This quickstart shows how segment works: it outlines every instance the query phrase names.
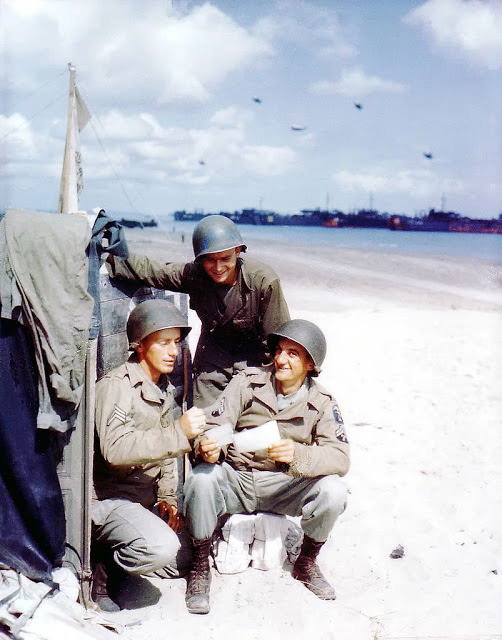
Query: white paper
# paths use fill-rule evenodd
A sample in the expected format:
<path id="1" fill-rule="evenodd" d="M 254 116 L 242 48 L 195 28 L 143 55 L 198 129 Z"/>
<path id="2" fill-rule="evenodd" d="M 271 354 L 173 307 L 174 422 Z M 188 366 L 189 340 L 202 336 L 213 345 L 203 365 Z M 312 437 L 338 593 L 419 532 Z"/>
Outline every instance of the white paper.
<path id="1" fill-rule="evenodd" d="M 214 440 L 219 446 L 223 446 L 229 444 L 233 441 L 234 432 L 231 423 L 226 423 L 221 425 L 213 427 L 204 432 L 204 436 L 211 440 Z"/>
<path id="2" fill-rule="evenodd" d="M 281 439 L 276 420 L 272 420 L 257 427 L 252 428 L 239 432 L 234 433 L 233 441 L 236 448 L 242 452 L 251 451 L 267 450 L 272 445 L 279 442 Z"/>

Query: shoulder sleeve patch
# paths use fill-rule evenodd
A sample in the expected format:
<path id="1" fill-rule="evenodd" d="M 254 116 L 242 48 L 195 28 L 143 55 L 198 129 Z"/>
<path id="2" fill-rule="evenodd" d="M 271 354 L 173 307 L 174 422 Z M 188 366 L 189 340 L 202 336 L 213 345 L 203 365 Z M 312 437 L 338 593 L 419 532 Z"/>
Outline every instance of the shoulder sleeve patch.
<path id="1" fill-rule="evenodd" d="M 333 415 L 336 425 L 335 435 L 338 441 L 348 444 L 348 441 L 344 425 L 343 419 L 340 412 L 338 405 L 333 401 L 332 406 Z"/>
<path id="2" fill-rule="evenodd" d="M 333 403 L 332 411 L 333 409 L 333 416 L 336 423 L 339 424 L 343 425 L 343 420 L 339 409 L 337 405 Z"/>
<path id="3" fill-rule="evenodd" d="M 336 428 L 335 434 L 338 441 L 348 444 L 348 441 L 344 426 L 343 424 L 338 424 Z"/>

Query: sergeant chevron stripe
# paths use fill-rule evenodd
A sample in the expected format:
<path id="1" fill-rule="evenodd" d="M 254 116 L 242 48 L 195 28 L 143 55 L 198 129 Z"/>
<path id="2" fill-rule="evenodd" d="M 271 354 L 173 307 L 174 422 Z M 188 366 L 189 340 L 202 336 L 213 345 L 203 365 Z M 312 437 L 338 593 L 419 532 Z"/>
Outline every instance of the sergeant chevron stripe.
<path id="1" fill-rule="evenodd" d="M 127 413 L 116 404 L 115 403 L 114 408 L 114 409 L 108 420 L 107 425 L 111 424 L 111 422 L 115 419 L 116 419 L 120 422 L 124 422 L 126 421 Z"/>

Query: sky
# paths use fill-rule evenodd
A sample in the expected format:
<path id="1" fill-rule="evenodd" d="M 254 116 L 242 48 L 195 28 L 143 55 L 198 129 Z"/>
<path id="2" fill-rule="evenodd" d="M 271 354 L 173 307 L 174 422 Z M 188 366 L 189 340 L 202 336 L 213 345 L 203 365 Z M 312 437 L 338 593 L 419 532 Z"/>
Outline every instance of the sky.
<path id="1" fill-rule="evenodd" d="M 370 207 L 383 212 L 419 215 L 432 208 L 450 210 L 472 217 L 491 218 L 502 214 L 502 0 L 212 0 L 207 2 L 195 0 L 0 0 L 0 209 L 12 206 L 49 211 L 57 208 L 67 120 L 69 76 L 68 62 L 76 67 L 76 84 L 93 118 L 80 133 L 84 182 L 79 208 L 127 212 L 156 216 L 179 210 L 230 211 L 253 207 L 288 214 L 319 207 L 347 212 Z"/>

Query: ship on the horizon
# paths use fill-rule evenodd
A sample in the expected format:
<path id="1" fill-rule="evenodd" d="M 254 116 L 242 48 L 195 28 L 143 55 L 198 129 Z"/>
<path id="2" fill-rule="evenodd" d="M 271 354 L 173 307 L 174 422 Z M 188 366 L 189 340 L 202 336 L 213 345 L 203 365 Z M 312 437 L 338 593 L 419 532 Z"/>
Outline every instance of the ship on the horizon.
<path id="1" fill-rule="evenodd" d="M 143 216 L 139 214 L 134 215 L 130 214 L 121 214 L 123 217 L 119 217 L 111 211 L 110 215 L 120 224 L 124 227 L 131 228 L 142 228 L 157 227 L 158 223 L 156 219 Z"/>
<path id="2" fill-rule="evenodd" d="M 231 212 L 219 211 L 218 214 L 226 216 L 237 224 L 245 224 L 275 226 L 313 226 L 331 228 L 351 227 L 356 228 L 387 228 L 388 215 L 371 209 L 364 209 L 348 214 L 338 210 L 304 209 L 298 214 L 280 214 L 274 211 L 249 208 Z M 174 212 L 174 219 L 178 221 L 198 221 L 211 213 L 200 211 L 189 212 L 183 210 Z"/>
<path id="3" fill-rule="evenodd" d="M 218 214 L 226 216 L 238 224 L 245 224 L 275 226 L 313 226 L 329 228 L 377 228 L 395 231 L 399 230 L 443 232 L 502 233 L 502 214 L 496 219 L 474 219 L 466 217 L 454 212 L 449 212 L 430 210 L 428 216 L 414 217 L 398 214 L 383 213 L 373 209 L 362 209 L 348 214 L 338 210 L 304 209 L 298 214 L 280 214 L 273 211 L 251 208 L 232 212 L 219 211 Z M 210 214 L 209 212 L 197 211 L 189 212 L 183 210 L 174 212 L 174 219 L 178 221 L 198 221 Z"/>
<path id="4" fill-rule="evenodd" d="M 487 233 L 493 233 L 498 234 L 502 233 L 502 213 L 498 218 L 490 219 L 472 219 L 451 211 L 437 211 L 432 208 L 426 216 L 414 217 L 399 215 L 393 215 L 388 218 L 388 229 L 393 230 L 441 232 Z"/>

